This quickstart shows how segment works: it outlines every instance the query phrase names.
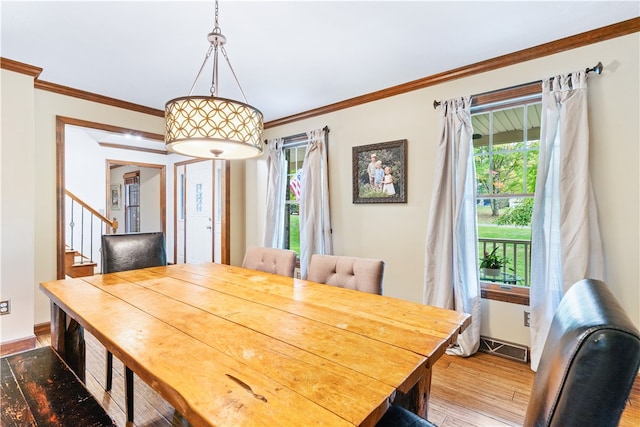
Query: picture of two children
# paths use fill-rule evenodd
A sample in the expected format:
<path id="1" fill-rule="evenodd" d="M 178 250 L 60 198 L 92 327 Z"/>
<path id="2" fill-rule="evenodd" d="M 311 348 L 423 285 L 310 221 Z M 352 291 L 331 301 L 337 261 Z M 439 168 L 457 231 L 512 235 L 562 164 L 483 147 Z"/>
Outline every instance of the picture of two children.
<path id="1" fill-rule="evenodd" d="M 395 195 L 395 189 L 393 183 L 393 177 L 391 174 L 391 169 L 388 165 L 383 169 L 381 160 L 377 160 L 377 154 L 372 154 L 370 163 L 368 169 L 370 180 L 370 184 L 378 191 L 382 192 L 387 195 Z"/>
<path id="2" fill-rule="evenodd" d="M 406 203 L 406 139 L 384 143 L 357 147 L 353 147 L 353 191 L 354 203 Z"/>

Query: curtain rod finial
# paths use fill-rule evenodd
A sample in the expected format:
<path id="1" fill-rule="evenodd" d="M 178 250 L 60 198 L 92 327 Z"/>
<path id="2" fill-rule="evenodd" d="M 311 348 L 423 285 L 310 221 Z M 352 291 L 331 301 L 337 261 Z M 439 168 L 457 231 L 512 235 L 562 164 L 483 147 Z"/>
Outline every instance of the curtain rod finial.
<path id="1" fill-rule="evenodd" d="M 437 109 L 437 107 L 441 105 L 441 102 L 436 100 L 434 100 L 433 103 L 433 108 L 436 109 Z"/>
<path id="2" fill-rule="evenodd" d="M 599 61 L 593 68 L 587 68 L 586 71 L 587 73 L 592 71 L 599 75 L 601 74 L 604 68 L 603 64 Z"/>

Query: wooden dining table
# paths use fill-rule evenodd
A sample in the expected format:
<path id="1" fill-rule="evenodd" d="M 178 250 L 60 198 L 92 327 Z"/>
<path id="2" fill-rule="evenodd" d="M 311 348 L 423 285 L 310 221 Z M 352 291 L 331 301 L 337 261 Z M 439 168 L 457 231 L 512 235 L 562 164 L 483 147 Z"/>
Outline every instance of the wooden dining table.
<path id="1" fill-rule="evenodd" d="M 395 400 L 426 418 L 432 366 L 472 320 L 467 314 L 384 296 L 365 293 L 227 265 L 206 263 L 202 264 L 180 264 L 41 283 L 40 288 L 51 300 L 51 344 L 84 379 L 84 329 L 88 331 L 129 368 L 163 397 L 194 426 L 370 426 L 376 423 Z"/>

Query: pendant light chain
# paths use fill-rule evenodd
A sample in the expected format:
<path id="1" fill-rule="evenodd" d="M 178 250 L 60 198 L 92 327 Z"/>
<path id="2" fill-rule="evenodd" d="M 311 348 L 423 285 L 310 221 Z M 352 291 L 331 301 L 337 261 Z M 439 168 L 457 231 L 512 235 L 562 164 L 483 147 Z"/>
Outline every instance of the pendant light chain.
<path id="1" fill-rule="evenodd" d="M 247 103 L 246 97 L 225 49 L 226 39 L 219 26 L 219 4 L 215 0 L 215 10 L 214 27 L 207 37 L 209 45 L 205 58 L 188 95 L 170 100 L 165 104 L 165 141 L 168 151 L 198 158 L 221 159 L 245 159 L 260 156 L 263 151 L 262 143 L 263 117 L 261 112 Z M 218 68 L 219 64 L 218 51 L 221 51 L 241 92 L 244 102 L 218 97 L 219 85 Z M 193 96 L 196 84 L 208 60 L 213 53 L 213 73 L 210 91 L 210 96 Z"/>
<path id="2" fill-rule="evenodd" d="M 216 0 L 215 3 L 215 9 L 214 32 L 216 28 L 217 29 L 219 30 L 219 9 L 218 0 Z"/>
<path id="3" fill-rule="evenodd" d="M 218 96 L 219 81 L 218 76 L 218 49 L 219 45 L 224 45 L 219 43 L 219 36 L 224 37 L 219 26 L 219 5 L 218 0 L 215 1 L 214 24 L 214 28 L 211 33 L 211 35 L 214 35 L 213 40 L 210 40 L 211 45 L 214 49 L 213 70 L 211 85 L 210 89 L 210 93 L 213 98 Z"/>

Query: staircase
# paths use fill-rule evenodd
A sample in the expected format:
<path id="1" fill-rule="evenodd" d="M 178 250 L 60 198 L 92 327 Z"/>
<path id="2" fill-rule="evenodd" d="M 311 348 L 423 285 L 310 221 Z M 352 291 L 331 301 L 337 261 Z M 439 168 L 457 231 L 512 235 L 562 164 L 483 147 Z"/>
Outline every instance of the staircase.
<path id="1" fill-rule="evenodd" d="M 68 276 L 73 278 L 89 276 L 96 274 L 97 264 L 96 262 L 92 262 L 77 251 L 67 247 L 65 251 L 65 274 Z"/>
<path id="2" fill-rule="evenodd" d="M 111 221 L 68 190 L 64 190 L 66 194 L 65 209 L 65 217 L 68 222 L 65 232 L 65 275 L 72 278 L 88 276 L 100 273 L 100 267 L 97 261 L 101 259 L 101 235 L 107 233 L 115 233 L 118 227 L 118 222 L 115 218 Z"/>

